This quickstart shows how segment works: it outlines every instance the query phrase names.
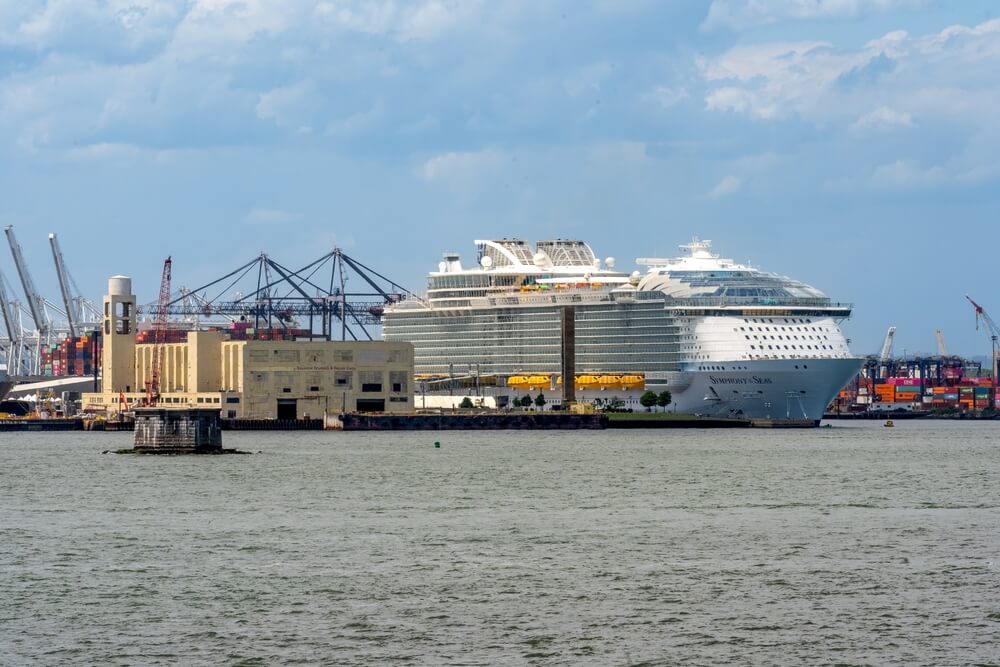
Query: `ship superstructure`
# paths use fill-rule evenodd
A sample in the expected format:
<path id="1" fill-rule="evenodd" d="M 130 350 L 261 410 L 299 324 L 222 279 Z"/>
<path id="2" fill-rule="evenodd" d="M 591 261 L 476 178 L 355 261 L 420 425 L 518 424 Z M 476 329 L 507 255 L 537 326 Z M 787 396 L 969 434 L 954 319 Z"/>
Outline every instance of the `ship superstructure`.
<path id="1" fill-rule="evenodd" d="M 500 387 L 522 378 L 551 378 L 553 388 L 559 379 L 559 315 L 561 305 L 576 305 L 576 385 L 584 401 L 609 396 L 607 384 L 623 377 L 618 394 L 633 402 L 641 391 L 670 389 L 676 411 L 715 415 L 786 419 L 818 419 L 828 403 L 859 368 L 862 360 L 851 354 L 839 324 L 851 315 L 851 304 L 835 303 L 818 290 L 799 281 L 713 255 L 709 241 L 695 240 L 681 247 L 685 254 L 679 258 L 637 260 L 647 271 L 620 272 L 613 257 L 601 261 L 585 242 L 574 240 L 539 241 L 533 249 L 522 239 L 477 240 L 477 266 L 464 268 L 457 253 L 446 253 L 436 272 L 429 275 L 427 300 L 403 302 L 386 309 L 383 332 L 387 340 L 408 340 L 415 345 L 417 378 L 492 377 Z M 586 378 L 596 378 L 590 395 Z"/>

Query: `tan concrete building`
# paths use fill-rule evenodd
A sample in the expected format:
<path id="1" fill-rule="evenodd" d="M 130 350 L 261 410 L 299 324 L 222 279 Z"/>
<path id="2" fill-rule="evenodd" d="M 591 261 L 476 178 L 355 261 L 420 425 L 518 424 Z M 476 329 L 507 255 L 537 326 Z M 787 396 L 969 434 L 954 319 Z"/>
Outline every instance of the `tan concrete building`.
<path id="1" fill-rule="evenodd" d="M 368 342 L 229 340 L 223 331 L 189 331 L 186 342 L 160 345 L 160 406 L 219 407 L 223 418 L 282 419 L 315 418 L 352 411 L 403 412 L 413 410 L 413 346 L 408 343 Z M 121 391 L 132 406 L 145 398 L 145 382 L 150 378 L 154 344 L 135 344 L 135 297 L 131 293 L 131 281 L 122 275 L 109 279 L 109 294 L 104 297 L 102 393 L 83 394 L 83 411 L 118 413 Z"/>

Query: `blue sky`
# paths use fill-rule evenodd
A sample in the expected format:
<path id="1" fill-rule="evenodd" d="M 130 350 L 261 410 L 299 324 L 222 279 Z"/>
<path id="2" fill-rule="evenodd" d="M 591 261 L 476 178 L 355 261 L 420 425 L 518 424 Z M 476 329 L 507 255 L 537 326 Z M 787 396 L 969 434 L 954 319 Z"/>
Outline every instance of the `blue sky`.
<path id="1" fill-rule="evenodd" d="M 173 255 L 175 283 L 194 287 L 265 251 L 287 265 L 303 264 L 336 246 L 418 291 L 445 249 L 473 258 L 472 239 L 484 237 L 579 237 L 625 266 L 636 256 L 669 255 L 693 235 L 713 239 L 720 253 L 804 280 L 857 307 L 847 330 L 857 353 L 875 352 L 888 325 L 897 325 L 897 349 L 934 351 L 934 331 L 941 328 L 953 352 L 983 354 L 989 349 L 963 296 L 968 291 L 1000 318 L 994 255 L 1000 239 L 1000 6 L 991 1 L 855 0 L 572 1 L 322 0 L 0 0 L 0 223 L 13 224 L 41 289 L 54 301 L 59 298 L 45 236 L 57 231 L 75 280 L 95 298 L 112 272 L 133 275 L 142 300 L 155 299 L 162 259 Z M 2 251 L 0 268 L 14 280 L 9 254 Z"/>

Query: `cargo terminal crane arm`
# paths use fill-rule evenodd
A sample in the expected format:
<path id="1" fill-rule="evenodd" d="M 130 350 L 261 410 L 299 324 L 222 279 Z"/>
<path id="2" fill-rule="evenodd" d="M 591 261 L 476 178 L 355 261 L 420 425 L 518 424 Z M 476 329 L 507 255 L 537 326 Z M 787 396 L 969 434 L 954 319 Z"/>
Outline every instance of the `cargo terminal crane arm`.
<path id="1" fill-rule="evenodd" d="M 0 312 L 2 315 L 7 333 L 12 346 L 16 345 L 20 343 L 20 336 L 16 329 L 15 324 L 9 302 L 4 285 L 6 279 L 1 271 L 0 273 Z"/>
<path id="2" fill-rule="evenodd" d="M 8 337 L 9 344 L 6 351 L 7 370 L 9 374 L 16 375 L 21 373 L 21 352 L 22 340 L 18 323 L 14 318 L 14 314 L 7 296 L 5 285 L 6 278 L 0 270 L 0 310 Z"/>
<path id="3" fill-rule="evenodd" d="M 16 268 L 26 295 L 30 312 L 40 335 L 48 333 L 50 326 L 44 307 L 44 299 L 35 287 L 27 268 L 23 254 L 14 234 L 12 225 L 5 226 L 5 231 L 11 250 Z"/>
<path id="4" fill-rule="evenodd" d="M 54 261 L 59 285 L 64 306 L 65 306 L 69 335 L 74 338 L 76 337 L 77 322 L 74 312 L 73 301 L 70 292 L 69 280 L 62 253 L 58 243 L 57 236 L 53 233 L 49 233 L 49 239 Z"/>
<path id="5" fill-rule="evenodd" d="M 939 356 L 944 357 L 949 356 L 945 343 L 942 332 L 940 330 L 936 330 L 936 336 Z"/>
<path id="6" fill-rule="evenodd" d="M 887 331 L 879 356 L 879 360 L 883 362 L 888 361 L 892 354 L 894 335 L 896 330 L 896 326 L 890 326 Z"/>

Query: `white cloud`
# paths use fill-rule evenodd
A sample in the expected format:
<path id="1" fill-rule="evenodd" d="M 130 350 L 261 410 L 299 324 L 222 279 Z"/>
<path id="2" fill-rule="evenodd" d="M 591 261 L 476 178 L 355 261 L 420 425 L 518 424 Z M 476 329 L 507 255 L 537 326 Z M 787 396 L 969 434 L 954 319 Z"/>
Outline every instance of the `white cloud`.
<path id="1" fill-rule="evenodd" d="M 941 166 L 923 167 L 913 160 L 899 160 L 892 163 L 878 166 L 872 174 L 872 185 L 878 188 L 889 189 L 908 189 L 934 187 L 944 184 L 949 178 L 946 172 Z"/>
<path id="2" fill-rule="evenodd" d="M 745 114 L 764 119 L 798 118 L 820 125 L 843 122 L 846 126 L 877 110 L 860 125 L 883 124 L 907 125 L 916 117 L 922 119 L 959 119 L 979 125 L 1000 114 L 1000 18 L 971 27 L 953 26 L 931 35 L 914 37 L 898 30 L 855 49 L 837 49 L 825 42 L 767 43 L 732 48 L 717 57 L 704 59 L 698 65 L 709 88 L 704 99 L 707 109 Z M 894 114 L 884 110 L 902 110 Z"/>
<path id="3" fill-rule="evenodd" d="M 743 30 L 756 26 L 789 20 L 812 20 L 852 19 L 874 14 L 913 9 L 929 4 L 928 0 L 713 0 L 701 28 L 709 31 L 718 29 Z"/>
<path id="4" fill-rule="evenodd" d="M 427 77 L 430 70 L 453 72 L 461 63 L 435 64 L 440 47 L 430 43 L 491 23 L 482 15 L 499 11 L 479 0 L 29 0 L 0 2 L 0 48 L 12 64 L 0 73 L 0 143 L 33 152 L 105 144 L 135 144 L 155 147 L 256 142 L 277 132 L 296 133 L 326 132 L 328 136 L 358 135 L 374 125 L 395 122 L 396 133 L 429 116 L 429 101 L 410 114 L 398 98 L 405 94 L 407 105 L 414 97 L 399 74 Z M 387 109 L 369 114 L 364 109 Z"/>
<path id="5" fill-rule="evenodd" d="M 428 2 L 420 3 L 406 14 L 398 30 L 399 37 L 404 40 L 431 40 L 436 38 L 455 27 L 463 19 L 476 11 L 475 2 L 445 2 L 432 0 Z"/>
<path id="6" fill-rule="evenodd" d="M 719 57 L 702 63 L 702 72 L 706 82 L 725 84 L 710 91 L 706 97 L 706 109 L 747 113 L 762 118 L 781 118 L 813 109 L 824 92 L 843 74 L 865 64 L 870 57 L 866 54 L 837 53 L 825 42 L 802 42 L 798 43 L 774 43 L 751 46 L 735 47 Z"/>
<path id="7" fill-rule="evenodd" d="M 71 160 L 82 160 L 80 161 L 111 159 L 132 159 L 143 155 L 143 149 L 134 145 L 118 143 L 98 143 L 80 147 L 72 148 L 65 152 L 64 157 Z"/>
<path id="8" fill-rule="evenodd" d="M 243 220 L 244 224 L 255 225 L 280 225 L 296 221 L 300 219 L 299 215 L 278 209 L 258 208 L 252 208 L 246 215 Z"/>
<path id="9" fill-rule="evenodd" d="M 330 136 L 347 137 L 354 136 L 372 130 L 385 116 L 385 110 L 380 104 L 367 111 L 355 113 L 329 121 L 325 129 L 325 133 Z"/>
<path id="10" fill-rule="evenodd" d="M 504 160 L 504 155 L 498 151 L 491 149 L 486 149 L 481 151 L 467 152 L 450 152 L 435 156 L 425 161 L 419 169 L 419 174 L 424 181 L 431 182 L 466 182 L 479 176 L 484 172 L 498 167 Z"/>
<path id="11" fill-rule="evenodd" d="M 652 103 L 664 109 L 671 107 L 688 98 L 690 94 L 683 88 L 676 88 L 663 85 L 659 85 L 648 91 L 642 95 L 642 99 Z"/>
<path id="12" fill-rule="evenodd" d="M 58 48 L 61 52 L 85 55 L 101 60 L 119 59 L 151 47 L 163 47 L 183 14 L 186 4 L 178 0 L 157 2 L 153 0 L 51 0 L 45 3 L 34 0 L 24 0 L 19 2 L 0 5 L 0 44 L 37 52 Z"/>
<path id="13" fill-rule="evenodd" d="M 881 106 L 857 119 L 850 127 L 855 130 L 876 129 L 890 129 L 902 127 L 907 128 L 914 127 L 914 123 L 912 115 L 907 112 L 901 112 L 886 106 Z"/>
<path id="14" fill-rule="evenodd" d="M 713 188 L 707 194 L 708 198 L 717 199 L 722 198 L 737 193 L 742 189 L 743 183 L 742 179 L 733 175 L 726 176 Z"/>
<path id="15" fill-rule="evenodd" d="M 316 4 L 312 14 L 323 26 L 347 32 L 356 32 L 373 35 L 387 35 L 400 42 L 415 41 L 431 41 L 439 38 L 460 26 L 475 20 L 480 14 L 483 4 L 480 0 L 423 0 L 416 2 L 388 0 L 359 2 L 355 0 L 327 0 Z"/>
<path id="16" fill-rule="evenodd" d="M 264 120 L 272 120 L 280 126 L 293 126 L 301 129 L 308 127 L 305 120 L 316 110 L 319 105 L 314 84 L 310 81 L 302 81 L 291 85 L 277 88 L 261 94 L 255 108 L 257 117 Z"/>
<path id="17" fill-rule="evenodd" d="M 589 151 L 591 161 L 605 166 L 618 167 L 632 167 L 645 165 L 648 161 L 647 146 L 644 142 L 623 142 L 603 143 L 591 147 Z"/>
<path id="18" fill-rule="evenodd" d="M 569 75 L 564 84 L 566 91 L 570 96 L 593 95 L 599 94 L 604 81 L 614 73 L 615 69 L 614 64 L 607 62 L 601 62 L 583 68 Z"/>

